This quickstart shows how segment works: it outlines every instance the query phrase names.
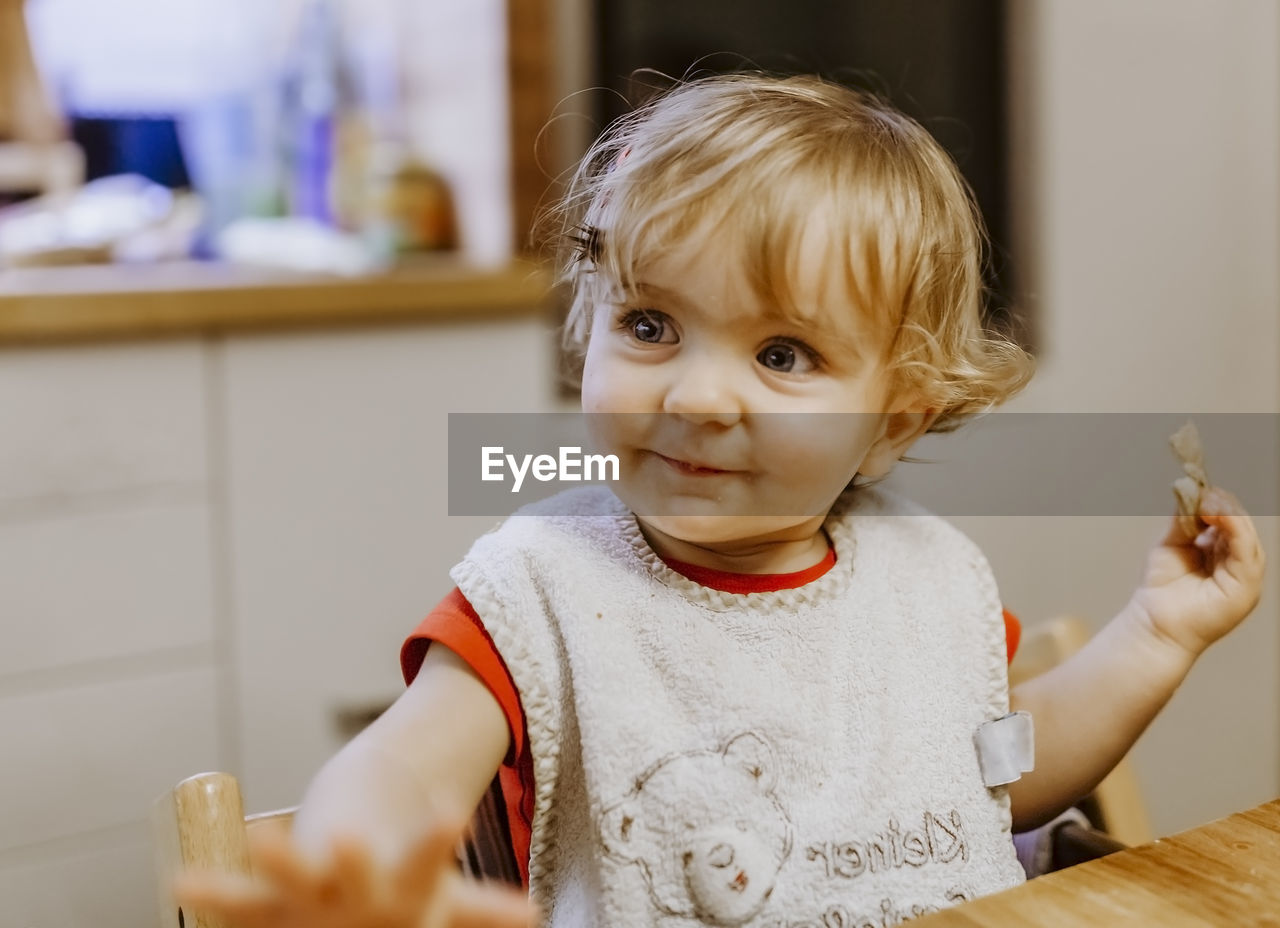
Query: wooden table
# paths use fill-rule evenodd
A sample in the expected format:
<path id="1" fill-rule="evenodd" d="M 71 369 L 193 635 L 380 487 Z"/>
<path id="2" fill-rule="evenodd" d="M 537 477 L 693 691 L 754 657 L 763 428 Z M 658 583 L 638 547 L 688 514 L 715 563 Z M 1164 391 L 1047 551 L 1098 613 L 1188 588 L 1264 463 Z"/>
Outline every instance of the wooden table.
<path id="1" fill-rule="evenodd" d="M 1280 926 L 1280 799 L 1174 836 L 1037 878 L 1019 887 L 910 922 L 913 928 L 988 928 L 992 926 L 1137 926 L 1167 928 L 1220 928 L 1224 926 Z"/>

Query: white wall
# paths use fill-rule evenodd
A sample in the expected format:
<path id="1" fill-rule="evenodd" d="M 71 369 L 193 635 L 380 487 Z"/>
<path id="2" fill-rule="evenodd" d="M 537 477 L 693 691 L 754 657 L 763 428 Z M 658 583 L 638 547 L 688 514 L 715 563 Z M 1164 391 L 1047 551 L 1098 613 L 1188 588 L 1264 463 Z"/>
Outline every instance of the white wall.
<path id="1" fill-rule="evenodd" d="M 1016 0 L 1014 19 L 1017 200 L 1030 274 L 1024 284 L 1041 331 L 1041 371 L 1015 410 L 1054 412 L 1280 412 L 1280 240 L 1280 6 L 1269 0 Z M 1174 831 L 1280 795 L 1280 644 L 1276 621 L 1280 548 L 1275 512 L 1257 519 L 1273 563 L 1263 601 L 1245 626 L 1209 652 L 1136 749 L 1135 759 L 1157 833 Z M 1137 580 L 1145 548 L 1164 531 L 1164 519 L 1131 517 L 961 519 L 992 559 L 1007 603 L 1029 622 L 1068 611 L 1102 622 L 1123 604 Z"/>

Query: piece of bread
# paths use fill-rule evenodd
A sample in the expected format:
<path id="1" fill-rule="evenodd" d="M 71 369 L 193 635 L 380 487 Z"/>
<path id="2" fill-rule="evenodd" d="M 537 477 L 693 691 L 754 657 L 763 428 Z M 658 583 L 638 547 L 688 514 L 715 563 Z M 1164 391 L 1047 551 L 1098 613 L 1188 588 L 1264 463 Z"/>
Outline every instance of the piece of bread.
<path id="1" fill-rule="evenodd" d="M 1178 523 L 1188 538 L 1194 539 L 1200 533 L 1201 525 L 1197 515 L 1202 495 L 1209 485 L 1204 463 L 1202 442 L 1193 421 L 1189 421 L 1170 437 L 1170 445 L 1184 468 L 1185 475 L 1174 481 L 1173 490 L 1178 506 Z"/>

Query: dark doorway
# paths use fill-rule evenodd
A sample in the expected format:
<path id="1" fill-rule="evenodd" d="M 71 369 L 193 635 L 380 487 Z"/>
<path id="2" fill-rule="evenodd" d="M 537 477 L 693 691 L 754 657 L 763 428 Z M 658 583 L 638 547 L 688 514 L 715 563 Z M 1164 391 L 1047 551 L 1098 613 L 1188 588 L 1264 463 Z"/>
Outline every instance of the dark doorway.
<path id="1" fill-rule="evenodd" d="M 669 0 L 597 0 L 597 84 L 618 93 L 600 94 L 601 121 L 613 118 L 644 96 L 669 82 L 662 78 L 754 68 L 788 73 L 811 72 L 884 96 L 927 127 L 952 154 L 974 190 L 991 238 L 989 322 L 1001 328 L 1012 329 L 1006 136 L 1005 0 Z"/>

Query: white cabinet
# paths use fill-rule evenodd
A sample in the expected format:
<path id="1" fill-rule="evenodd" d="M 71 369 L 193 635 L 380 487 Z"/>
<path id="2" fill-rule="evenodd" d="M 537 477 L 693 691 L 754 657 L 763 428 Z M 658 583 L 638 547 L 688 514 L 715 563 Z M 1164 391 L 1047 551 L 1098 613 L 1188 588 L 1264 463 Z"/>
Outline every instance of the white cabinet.
<path id="1" fill-rule="evenodd" d="M 0 621 L 5 641 L 0 658 L 0 923 L 26 927 L 83 923 L 136 928 L 154 908 L 143 822 L 150 799 L 182 774 L 227 762 L 218 661 L 219 629 L 213 571 L 206 436 L 206 347 L 198 338 L 161 342 L 0 350 Z"/>
<path id="2" fill-rule="evenodd" d="M 542 316 L 481 314 L 385 326 L 0 350 L 0 617 L 6 640 L 0 655 L 0 924 L 27 928 L 92 923 L 99 928 L 142 928 L 155 922 L 149 841 L 144 823 L 152 800 L 183 776 L 217 767 L 238 773 L 252 807 L 293 804 L 316 767 L 340 744 L 333 717 L 341 707 L 388 701 L 402 689 L 397 658 L 401 640 L 449 588 L 448 568 L 492 519 L 447 517 L 447 416 L 450 411 L 542 411 L 553 406 L 554 337 Z"/>
<path id="3" fill-rule="evenodd" d="M 545 412 L 553 402 L 554 337 L 545 321 L 531 317 L 335 333 L 231 338 L 219 349 L 221 376 L 225 384 L 226 498 L 231 562 L 231 624 L 241 736 L 239 770 L 249 803 L 260 808 L 295 802 L 315 769 L 340 744 L 334 718 L 339 709 L 390 700 L 400 691 L 399 645 L 420 619 L 450 588 L 448 569 L 494 519 L 448 517 L 447 415 L 452 412 Z"/>

